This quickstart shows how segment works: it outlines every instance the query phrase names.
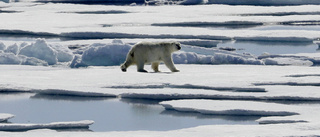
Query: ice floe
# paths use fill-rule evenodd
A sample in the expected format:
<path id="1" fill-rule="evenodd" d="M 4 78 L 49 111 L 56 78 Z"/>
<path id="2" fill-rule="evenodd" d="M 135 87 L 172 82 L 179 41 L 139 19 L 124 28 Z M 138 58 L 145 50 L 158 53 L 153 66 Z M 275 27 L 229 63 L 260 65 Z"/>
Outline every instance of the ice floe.
<path id="1" fill-rule="evenodd" d="M 1 66 L 1 77 L 7 80 L 0 83 L 1 91 L 8 92 L 35 92 L 39 94 L 78 96 L 91 97 L 107 96 L 115 97 L 117 96 L 125 98 L 138 98 L 164 100 L 177 99 L 218 99 L 241 100 L 276 100 L 299 101 L 320 101 L 319 86 L 311 86 L 312 83 L 320 83 L 317 78 L 318 70 L 316 67 L 275 66 L 257 66 L 235 65 L 219 65 L 215 66 L 209 65 L 177 65 L 177 68 L 184 70 L 179 73 L 172 74 L 164 72 L 160 73 L 150 73 L 147 75 L 137 73 L 134 67 L 130 68 L 127 73 L 121 73 L 119 66 L 113 66 L 98 68 L 75 69 L 27 66 Z M 291 75 L 316 75 L 307 77 L 287 77 Z M 301 83 L 300 85 L 292 86 L 285 83 Z M 137 84 L 136 77 L 142 77 Z M 20 80 L 19 75 L 26 76 Z M 164 84 L 162 79 L 167 79 Z M 197 71 L 200 67 L 202 71 Z"/>
<path id="2" fill-rule="evenodd" d="M 286 105 L 271 103 L 267 103 L 248 101 L 225 101 L 205 100 L 180 100 L 176 101 L 167 101 L 159 103 L 167 109 L 171 109 L 183 112 L 196 112 L 204 114 L 219 115 L 240 115 L 261 116 L 285 116 L 296 115 L 299 113 L 294 112 L 293 109 Z"/>
<path id="3" fill-rule="evenodd" d="M 310 110 L 309 111 L 310 107 L 299 107 L 291 105 L 280 104 L 274 103 L 254 102 L 250 101 L 227 101 L 205 100 L 175 100 L 171 101 L 166 101 L 159 103 L 167 109 L 171 109 L 182 112 L 194 112 L 209 115 L 258 115 L 263 117 L 257 120 L 261 124 L 269 124 L 290 123 L 298 123 L 315 122 L 317 121 L 314 115 L 319 113 L 318 111 Z M 313 115 L 309 114 L 313 112 Z"/>
<path id="4" fill-rule="evenodd" d="M 0 114 L 0 122 L 3 122 L 8 120 L 9 119 L 13 118 L 15 116 L 11 114 L 1 113 Z"/>
<path id="5" fill-rule="evenodd" d="M 298 55 L 271 55 L 265 54 L 260 56 L 257 58 L 264 60 L 264 61 L 266 65 L 287 65 L 306 66 L 319 65 L 320 61 L 320 58 L 318 57 L 307 57 L 309 56 L 307 55 L 305 56 L 297 54 Z M 312 54 L 309 55 L 310 56 L 310 55 L 312 56 Z"/>
<path id="6" fill-rule="evenodd" d="M 58 129 L 75 128 L 89 128 L 89 125 L 93 124 L 94 122 L 89 120 L 85 120 L 83 121 L 65 122 L 56 122 L 45 124 L 25 124 L 5 123 L 1 123 L 0 126 L 0 131 L 23 131 L 37 129 Z"/>

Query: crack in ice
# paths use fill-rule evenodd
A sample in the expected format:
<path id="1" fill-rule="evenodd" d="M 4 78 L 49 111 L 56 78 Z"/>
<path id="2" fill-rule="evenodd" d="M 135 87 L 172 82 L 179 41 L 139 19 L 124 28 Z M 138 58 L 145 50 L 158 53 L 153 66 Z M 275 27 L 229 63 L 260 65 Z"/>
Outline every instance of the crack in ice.
<path id="1" fill-rule="evenodd" d="M 249 88 L 239 87 L 216 87 L 210 86 L 196 85 L 190 84 L 178 85 L 167 83 L 162 83 L 164 84 L 154 85 L 122 85 L 116 86 L 104 87 L 102 88 L 107 88 L 124 89 L 145 89 L 149 88 L 154 89 L 171 88 L 176 89 L 196 89 L 213 90 L 224 91 L 241 92 L 268 92 L 263 88 L 253 88 L 247 87 Z"/>

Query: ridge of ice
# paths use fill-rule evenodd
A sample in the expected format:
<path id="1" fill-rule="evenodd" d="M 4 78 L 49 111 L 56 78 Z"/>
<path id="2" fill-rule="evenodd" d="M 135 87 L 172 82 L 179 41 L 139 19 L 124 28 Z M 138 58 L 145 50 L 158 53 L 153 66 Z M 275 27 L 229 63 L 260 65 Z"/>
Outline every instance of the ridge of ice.
<path id="1" fill-rule="evenodd" d="M 57 63 L 58 62 L 57 57 L 57 53 L 48 45 L 46 41 L 42 39 L 38 39 L 34 44 L 29 45 L 22 48 L 19 53 L 20 55 L 24 55 L 30 57 L 34 57 L 45 61 L 48 62 L 49 65 L 53 65 Z"/>
<path id="2" fill-rule="evenodd" d="M 70 49 L 61 45 L 55 44 L 56 45 L 51 45 L 46 42 L 46 40 L 42 39 L 38 39 L 35 41 L 36 42 L 31 44 L 25 43 L 20 44 L 20 47 L 18 44 L 14 44 L 10 46 L 6 47 L 3 43 L 0 43 L 1 47 L 0 54 L 0 64 L 4 64 L 31 65 L 42 65 L 40 66 L 54 65 L 58 63 L 59 62 L 68 62 L 72 60 L 74 55 L 73 54 Z"/>
<path id="3" fill-rule="evenodd" d="M 73 49 L 73 52 L 65 46 L 57 44 L 49 44 L 43 39 L 37 39 L 36 42 L 31 44 L 23 43 L 19 46 L 16 44 L 7 47 L 3 50 L 0 50 L 0 64 L 43 65 L 41 66 L 54 65 L 65 62 L 70 63 L 70 67 L 74 68 L 90 66 L 108 66 L 119 65 L 125 61 L 127 54 L 131 47 L 131 45 L 124 43 L 120 40 L 118 40 L 112 43 L 95 43 L 88 46 L 77 49 Z M 308 66 L 315 66 L 320 64 L 320 57 L 312 57 L 296 55 L 263 55 L 258 57 L 258 58 L 252 55 L 241 54 L 212 48 L 206 48 L 194 46 L 182 45 L 182 50 L 178 52 L 173 53 L 172 57 L 174 62 L 177 64 L 241 64 L 264 65 L 285 65 Z M 196 41 L 181 41 L 182 43 L 189 44 L 202 45 L 205 43 L 213 43 L 216 41 L 208 40 L 198 40 Z M 284 38 L 278 38 L 281 40 L 289 41 L 293 39 L 296 41 L 310 41 L 307 38 L 289 38 L 291 39 Z M 264 38 L 255 37 L 259 40 Z M 270 38 L 272 41 L 274 38 Z"/>

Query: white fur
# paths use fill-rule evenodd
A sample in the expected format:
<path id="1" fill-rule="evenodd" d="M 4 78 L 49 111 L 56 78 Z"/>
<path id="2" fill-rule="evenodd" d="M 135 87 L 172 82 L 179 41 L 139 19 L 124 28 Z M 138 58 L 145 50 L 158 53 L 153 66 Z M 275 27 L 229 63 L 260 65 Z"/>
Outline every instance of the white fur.
<path id="1" fill-rule="evenodd" d="M 159 72 L 158 65 L 162 62 L 173 72 L 179 72 L 174 65 L 171 55 L 172 53 L 181 49 L 180 43 L 176 42 L 139 42 L 131 48 L 131 49 L 127 55 L 126 61 L 121 65 L 121 70 L 125 72 L 128 67 L 134 64 L 137 65 L 137 71 L 140 72 L 147 72 L 144 68 L 144 64 L 147 63 L 152 63 L 152 68 L 155 72 Z"/>

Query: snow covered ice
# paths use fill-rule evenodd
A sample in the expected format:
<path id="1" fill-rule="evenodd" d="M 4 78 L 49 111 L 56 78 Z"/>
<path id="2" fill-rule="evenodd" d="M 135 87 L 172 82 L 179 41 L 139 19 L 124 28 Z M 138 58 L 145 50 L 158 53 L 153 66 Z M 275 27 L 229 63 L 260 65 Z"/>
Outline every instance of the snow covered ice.
<path id="1" fill-rule="evenodd" d="M 267 126 L 258 125 L 249 127 L 261 132 L 265 130 L 273 131 L 268 134 L 257 132 L 248 132 L 244 135 L 254 136 L 255 135 L 274 135 L 273 132 L 277 131 L 278 135 L 317 135 L 318 129 L 309 130 L 301 127 L 314 127 L 317 125 L 319 109 L 316 105 L 307 106 L 303 105 L 268 103 L 260 103 L 254 101 L 279 100 L 304 101 L 320 99 L 320 95 L 318 95 L 319 86 L 292 86 L 288 85 L 270 86 L 255 86 L 251 83 L 279 82 L 294 81 L 301 83 L 319 83 L 318 76 L 318 68 L 314 67 L 278 66 L 253 66 L 223 65 L 219 66 L 207 65 L 177 65 L 183 72 L 170 74 L 164 73 L 155 73 L 143 74 L 135 72 L 133 68 L 129 69 L 127 73 L 122 73 L 117 66 L 105 67 L 92 67 L 85 69 L 53 68 L 34 66 L 1 66 L 1 76 L 7 80 L 1 82 L 1 87 L 10 90 L 22 90 L 33 91 L 37 94 L 53 94 L 81 96 L 87 96 L 107 94 L 120 97 L 127 98 L 135 94 L 132 98 L 149 98 L 165 100 L 178 98 L 183 99 L 201 99 L 214 95 L 218 99 L 229 99 L 229 101 L 201 100 L 182 100 L 163 102 L 160 104 L 170 104 L 176 109 L 189 111 L 193 109 L 208 114 L 221 109 L 225 109 L 224 113 L 239 115 L 242 113 L 249 115 L 254 115 L 258 114 L 264 116 L 275 115 L 271 117 L 263 117 L 257 121 L 260 123 L 269 123 Z M 203 131 L 207 129 L 216 129 L 225 128 L 216 134 L 228 136 L 228 131 L 243 132 L 235 129 L 249 126 L 241 125 L 230 125 L 231 129 L 227 126 L 212 125 L 180 130 L 160 132 L 162 134 L 172 134 L 181 132 L 185 134 L 191 130 L 196 130 L 200 135 L 204 135 Z M 61 136 L 78 135 L 72 132 L 65 133 L 51 132 L 43 131 L 39 131 L 20 133 L 12 133 L 0 132 L 3 135 L 30 135 L 38 133 L 51 135 L 54 134 Z M 267 92 L 254 92 L 250 91 L 236 92 L 231 89 L 237 89 L 237 87 L 241 89 L 248 88 L 263 88 Z M 89 135 L 103 134 L 108 135 L 114 134 L 118 136 L 125 134 L 129 134 L 132 132 L 97 132 Z M 140 131 L 139 134 L 149 134 L 153 136 L 160 133 L 155 131 Z M 274 125 L 270 123 L 291 123 L 293 122 L 297 123 L 290 125 Z M 284 128 L 289 132 L 281 132 L 273 127 Z M 165 82 L 163 87 L 157 83 L 162 83 L 162 79 L 166 79 L 169 86 Z M 176 106 L 174 102 L 187 102 L 179 104 L 186 106 Z M 137 77 L 141 77 L 139 83 L 133 79 Z M 26 79 L 18 79 L 23 74 Z M 197 71 L 199 67 L 203 68 L 201 72 Z M 209 85 L 217 88 L 208 88 Z M 292 77 L 296 75 L 300 75 L 300 77 Z M 129 79 L 123 82 L 123 78 Z M 201 102 L 207 104 L 202 106 Z M 192 82 L 194 85 L 187 85 Z M 233 100 L 243 100 L 241 101 L 231 101 Z M 206 105 L 211 103 L 214 105 Z"/>
<path id="2" fill-rule="evenodd" d="M 320 31 L 319 27 L 320 13 L 319 2 L 315 0 L 282 0 L 278 1 L 224 0 L 189 0 L 181 1 L 175 5 L 144 6 L 138 2 L 134 4 L 130 1 L 126 1 L 119 6 L 109 5 L 91 5 L 73 4 L 87 1 L 70 1 L 71 4 L 55 3 L 39 3 L 29 0 L 22 2 L 0 2 L 0 100 L 11 100 L 5 95 L 12 94 L 19 96 L 24 96 L 16 93 L 28 93 L 34 98 L 43 96 L 50 97 L 68 96 L 82 102 L 86 103 L 85 99 L 112 98 L 119 100 L 131 99 L 135 100 L 152 100 L 162 108 L 174 111 L 181 114 L 194 113 L 199 115 L 232 116 L 238 117 L 247 116 L 258 116 L 253 120 L 258 125 L 204 125 L 167 131 L 145 131 L 81 132 L 59 132 L 47 129 L 68 128 L 85 128 L 90 129 L 89 125 L 95 125 L 96 121 L 82 119 L 78 121 L 69 120 L 40 123 L 24 123 L 10 122 L 19 116 L 13 113 L 0 111 L 0 136 L 45 136 L 149 136 L 293 136 L 319 136 L 320 130 L 319 116 L 320 110 L 319 104 L 320 96 L 319 66 L 320 62 L 319 45 Z M 126 73 L 121 72 L 119 65 L 125 61 L 125 57 L 132 46 L 139 41 L 179 41 L 182 45 L 181 51 L 175 52 L 172 56 L 176 66 L 181 72 L 172 74 L 162 63 L 160 67 L 161 73 L 136 73 L 136 67 L 130 67 Z M 151 70 L 150 65 L 146 65 L 144 69 Z M 22 130 L 27 132 L 6 132 Z M 51 101 L 47 98 L 40 98 L 45 101 Z"/>

